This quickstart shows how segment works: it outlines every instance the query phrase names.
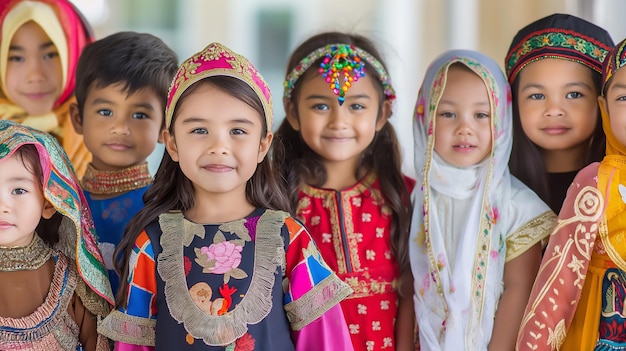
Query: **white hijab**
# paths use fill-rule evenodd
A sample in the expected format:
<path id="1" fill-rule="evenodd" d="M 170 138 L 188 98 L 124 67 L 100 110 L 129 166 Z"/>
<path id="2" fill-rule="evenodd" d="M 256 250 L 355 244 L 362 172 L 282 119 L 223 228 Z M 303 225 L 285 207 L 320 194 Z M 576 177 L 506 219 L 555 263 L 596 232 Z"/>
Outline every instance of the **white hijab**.
<path id="1" fill-rule="evenodd" d="M 516 193 L 531 191 L 509 173 L 508 164 L 512 143 L 511 93 L 506 78 L 497 64 L 491 59 L 477 52 L 462 50 L 454 50 L 442 54 L 429 66 L 419 93 L 414 116 L 415 162 L 419 184 L 413 193 L 414 209 L 409 246 L 411 265 L 415 281 L 415 307 L 422 350 L 485 350 L 490 340 L 497 304 L 502 291 L 503 272 L 506 255 L 506 239 L 508 234 L 549 209 L 533 193 L 525 194 L 524 198 L 537 203 L 513 205 L 511 200 Z M 434 137 L 436 109 L 445 87 L 449 65 L 457 62 L 463 64 L 477 74 L 485 83 L 489 97 L 491 113 L 492 150 L 489 156 L 479 164 L 463 169 L 456 168 L 446 163 L 434 153 Z M 454 233 L 444 232 L 444 228 L 456 228 Z M 456 249 L 447 249 L 452 238 Z M 435 203 L 448 204 L 445 208 L 438 208 Z M 451 220 L 450 215 L 458 216 Z"/>

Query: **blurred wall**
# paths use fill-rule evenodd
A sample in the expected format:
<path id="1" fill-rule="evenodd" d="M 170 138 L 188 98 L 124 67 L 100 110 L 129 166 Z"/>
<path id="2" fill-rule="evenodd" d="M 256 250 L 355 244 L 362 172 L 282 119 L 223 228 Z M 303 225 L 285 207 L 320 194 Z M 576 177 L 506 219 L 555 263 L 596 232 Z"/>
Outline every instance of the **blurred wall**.
<path id="1" fill-rule="evenodd" d="M 398 96 L 392 121 L 398 132 L 405 154 L 405 172 L 414 176 L 413 163 L 412 119 L 413 107 L 422 77 L 429 62 L 445 50 L 453 48 L 475 49 L 483 52 L 502 64 L 511 40 L 518 30 L 532 21 L 555 12 L 570 13 L 599 24 L 608 30 L 617 42 L 626 35 L 626 25 L 620 15 L 626 12 L 626 0 L 361 0 L 345 0 L 340 2 L 329 0 L 308 1 L 272 0 L 72 0 L 80 7 L 87 9 L 105 4 L 109 15 L 94 24 L 96 35 L 100 37 L 122 30 L 132 30 L 152 33 L 160 37 L 178 53 L 181 61 L 214 41 L 219 41 L 249 58 L 259 69 L 269 83 L 273 93 L 276 126 L 284 116 L 281 99 L 284 68 L 290 51 L 307 37 L 320 31 L 335 30 L 360 33 L 369 36 L 377 43 L 385 58 Z M 150 161 L 155 168 L 160 156 L 161 148 Z"/>

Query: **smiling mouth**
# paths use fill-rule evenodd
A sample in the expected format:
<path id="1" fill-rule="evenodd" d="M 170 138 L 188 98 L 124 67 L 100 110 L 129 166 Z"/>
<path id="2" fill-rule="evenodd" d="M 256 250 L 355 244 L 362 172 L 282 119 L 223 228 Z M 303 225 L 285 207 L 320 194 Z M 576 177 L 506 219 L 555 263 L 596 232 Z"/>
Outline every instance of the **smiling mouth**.
<path id="1" fill-rule="evenodd" d="M 35 100 L 40 100 L 45 98 L 51 93 L 47 93 L 45 92 L 43 93 L 32 93 L 24 94 L 28 99 Z"/>
<path id="2" fill-rule="evenodd" d="M 209 165 L 202 167 L 206 170 L 211 172 L 222 173 L 228 172 L 233 170 L 235 168 L 233 167 L 232 167 L 224 165 L 220 165 L 214 164 L 216 165 Z"/>
<path id="3" fill-rule="evenodd" d="M 549 127 L 541 129 L 543 132 L 550 135 L 556 135 L 563 134 L 569 131 L 571 129 L 564 127 Z"/>
<path id="4" fill-rule="evenodd" d="M 111 149 L 118 151 L 124 151 L 130 149 L 130 146 L 123 144 L 114 143 L 110 143 L 105 145 Z"/>

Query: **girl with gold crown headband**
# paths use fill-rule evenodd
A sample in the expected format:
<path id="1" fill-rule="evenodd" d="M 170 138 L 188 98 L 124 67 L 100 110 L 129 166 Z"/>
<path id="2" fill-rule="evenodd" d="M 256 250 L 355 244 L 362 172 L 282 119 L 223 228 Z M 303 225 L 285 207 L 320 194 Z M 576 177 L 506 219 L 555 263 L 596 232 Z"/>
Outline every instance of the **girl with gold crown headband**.
<path id="1" fill-rule="evenodd" d="M 512 88 L 514 135 L 510 162 L 511 172 L 540 196 L 556 214 L 560 211 L 567 189 L 577 172 L 590 163 L 601 160 L 604 155 L 605 139 L 596 99 L 600 92 L 602 61 L 613 44 L 610 34 L 599 26 L 572 15 L 554 14 L 535 21 L 520 29 L 513 39 L 505 59 L 506 72 Z"/>
<path id="2" fill-rule="evenodd" d="M 352 350 L 339 303 L 351 293 L 351 289 L 335 276 L 324 262 L 305 228 L 281 209 L 287 208 L 283 187 L 267 156 L 272 142 L 272 111 L 270 90 L 258 72 L 247 59 L 220 44 L 213 43 L 181 64 L 170 88 L 166 113 L 166 130 L 162 133 L 167 148 L 151 188 L 145 193 L 146 205 L 130 222 L 118 250 L 124 257 L 117 267 L 127 284 L 118 298 L 117 307 L 100 326 L 101 332 L 116 341 L 116 350 L 328 350 Z"/>
<path id="3" fill-rule="evenodd" d="M 402 174 L 400 147 L 392 125 L 388 122 L 395 94 L 388 74 L 378 52 L 371 41 L 361 36 L 330 32 L 313 36 L 296 48 L 289 61 L 284 93 L 285 119 L 277 132 L 277 137 L 286 147 L 286 154 L 275 158 L 281 165 L 281 172 L 287 181 L 293 213 L 304 223 L 316 242 L 325 261 L 356 292 L 341 304 L 356 350 L 415 349 L 411 292 L 412 284 L 408 262 L 407 246 L 411 207 L 409 196 L 415 182 Z"/>
<path id="4" fill-rule="evenodd" d="M 0 3 L 0 119 L 11 120 L 53 134 L 67 153 L 79 177 L 83 175 L 91 157 L 83 142 L 82 137 L 74 132 L 69 116 L 69 106 L 74 100 L 75 70 L 78 58 L 84 46 L 93 41 L 91 29 L 77 9 L 67 0 L 5 0 Z"/>
<path id="5" fill-rule="evenodd" d="M 518 340 L 518 349 L 557 350 L 622 350 L 626 348 L 626 338 L 623 328 L 626 323 L 626 248 L 623 243 L 626 230 L 626 129 L 624 123 L 626 119 L 626 68 L 626 40 L 623 40 L 608 53 L 603 65 L 603 83 L 599 100 L 603 125 L 606 136 L 606 155 L 600 163 L 593 163 L 579 172 L 568 190 L 557 224 L 552 233 L 524 317 Z"/>
<path id="6" fill-rule="evenodd" d="M 541 252 L 541 241 L 547 238 L 556 216 L 538 196 L 509 173 L 508 164 L 512 140 L 512 124 L 510 110 L 510 89 L 503 73 L 493 60 L 475 51 L 453 50 L 443 53 L 428 66 L 417 100 L 414 119 L 415 162 L 419 185 L 414 192 L 414 207 L 409 248 L 411 265 L 414 278 L 415 306 L 421 350 L 511 350 L 514 346 L 519 325 L 539 263 Z"/>
<path id="7" fill-rule="evenodd" d="M 0 123 L 0 282 L 0 350 L 109 350 L 108 340 L 96 332 L 97 321 L 109 313 L 113 300 L 102 257 L 98 249 L 91 215 L 78 182 L 65 154 L 55 139 L 51 135 L 3 119 Z"/>

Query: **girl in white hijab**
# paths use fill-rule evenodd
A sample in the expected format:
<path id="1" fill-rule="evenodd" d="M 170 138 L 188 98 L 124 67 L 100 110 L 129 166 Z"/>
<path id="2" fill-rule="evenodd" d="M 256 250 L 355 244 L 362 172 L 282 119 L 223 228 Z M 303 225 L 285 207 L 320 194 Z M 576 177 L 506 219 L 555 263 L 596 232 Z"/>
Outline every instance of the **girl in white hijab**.
<path id="1" fill-rule="evenodd" d="M 508 164 L 512 142 L 511 93 L 504 74 L 493 60 L 477 52 L 454 49 L 443 54 L 429 66 L 418 97 L 414 119 L 415 151 L 415 163 L 418 175 L 418 185 L 413 194 L 415 207 L 411 226 L 410 257 L 415 283 L 414 301 L 422 350 L 513 350 L 522 315 L 541 259 L 541 242 L 548 236 L 555 219 L 554 213 L 529 189 L 509 173 Z"/>

